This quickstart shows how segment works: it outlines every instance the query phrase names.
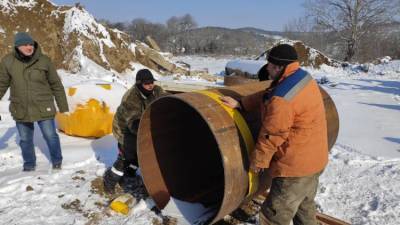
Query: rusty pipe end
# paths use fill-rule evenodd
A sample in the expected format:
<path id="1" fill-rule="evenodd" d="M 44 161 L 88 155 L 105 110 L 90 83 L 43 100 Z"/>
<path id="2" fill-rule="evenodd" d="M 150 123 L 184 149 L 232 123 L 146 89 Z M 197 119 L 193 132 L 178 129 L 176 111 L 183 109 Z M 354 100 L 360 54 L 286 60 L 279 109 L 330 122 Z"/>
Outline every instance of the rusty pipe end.
<path id="1" fill-rule="evenodd" d="M 140 123 L 138 134 L 138 158 L 145 185 L 149 194 L 154 200 L 160 209 L 164 208 L 168 203 L 171 197 L 185 202 L 200 203 L 207 207 L 215 208 L 215 212 L 210 221 L 215 222 L 231 212 L 239 206 L 246 194 L 248 185 L 247 169 L 243 160 L 247 159 L 241 149 L 238 132 L 232 119 L 221 106 L 210 98 L 198 93 L 184 93 L 161 98 L 154 102 L 145 110 Z"/>

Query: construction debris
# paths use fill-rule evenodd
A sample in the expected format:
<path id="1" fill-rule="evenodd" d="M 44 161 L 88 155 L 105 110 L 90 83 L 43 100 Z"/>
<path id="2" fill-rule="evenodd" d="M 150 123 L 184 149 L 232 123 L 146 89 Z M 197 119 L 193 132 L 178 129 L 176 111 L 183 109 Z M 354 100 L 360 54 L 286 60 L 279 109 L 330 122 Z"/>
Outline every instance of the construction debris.
<path id="1" fill-rule="evenodd" d="M 140 42 L 136 41 L 136 49 L 135 54 L 138 61 L 142 64 L 148 67 L 157 71 L 163 71 L 171 73 L 175 71 L 176 67 L 177 66 L 168 61 L 157 51 Z"/>
<path id="2" fill-rule="evenodd" d="M 146 36 L 146 40 L 145 40 L 148 45 L 153 49 L 160 52 L 161 50 L 157 43 L 154 39 L 149 36 Z"/>

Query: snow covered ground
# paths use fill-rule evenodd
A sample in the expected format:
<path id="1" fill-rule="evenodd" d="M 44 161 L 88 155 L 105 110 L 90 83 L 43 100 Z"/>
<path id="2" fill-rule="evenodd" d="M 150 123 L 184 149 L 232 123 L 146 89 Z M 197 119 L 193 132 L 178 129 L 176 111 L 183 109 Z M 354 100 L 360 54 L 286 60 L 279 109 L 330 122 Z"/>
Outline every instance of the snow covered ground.
<path id="1" fill-rule="evenodd" d="M 329 82 L 323 85 L 335 102 L 340 116 L 340 128 L 338 140 L 331 153 L 329 165 L 321 177 L 321 183 L 317 197 L 318 207 L 322 212 L 350 222 L 354 224 L 388 224 L 395 225 L 400 223 L 400 61 L 393 61 L 383 65 L 371 66 L 369 74 L 361 72 L 354 67 L 343 69 L 324 67 L 318 70 L 309 69 L 317 80 L 323 78 Z M 150 224 L 163 219 L 150 210 L 152 201 L 142 201 L 126 216 L 115 214 L 98 219 L 96 216 L 108 201 L 93 190 L 92 181 L 101 175 L 106 167 L 111 165 L 117 154 L 115 139 L 110 135 L 97 139 L 87 139 L 68 136 L 60 133 L 64 159 L 63 169 L 59 171 L 52 171 L 46 146 L 38 129 L 34 136 L 37 156 L 37 171 L 27 173 L 21 171 L 22 161 L 15 124 L 8 111 L 8 95 L 0 101 L 0 114 L 2 118 L 0 122 L 0 224 L 36 225 L 77 224 L 86 224 L 97 218 L 96 224 Z M 65 87 L 84 82 L 115 79 L 120 83 L 127 86 L 131 85 L 135 77 L 131 74 L 119 75 L 116 79 L 112 73 L 91 68 L 80 74 L 72 75 L 60 70 Z M 190 57 L 186 56 L 173 59 L 186 62 L 196 69 L 208 68 L 209 73 L 221 74 L 228 59 L 219 59 L 203 57 Z M 158 76 L 159 79 L 173 79 Z M 117 106 L 120 102 L 111 102 Z"/>

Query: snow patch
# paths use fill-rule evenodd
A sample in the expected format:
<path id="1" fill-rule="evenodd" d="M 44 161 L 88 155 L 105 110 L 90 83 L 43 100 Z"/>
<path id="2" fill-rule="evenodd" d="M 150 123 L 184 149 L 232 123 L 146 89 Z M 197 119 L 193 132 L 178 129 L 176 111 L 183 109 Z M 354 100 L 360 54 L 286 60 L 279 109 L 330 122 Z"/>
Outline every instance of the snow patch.
<path id="1" fill-rule="evenodd" d="M 392 59 L 390 56 L 386 56 L 381 59 L 380 58 L 380 62 L 383 64 L 386 64 L 390 62 Z"/>
<path id="2" fill-rule="evenodd" d="M 322 53 L 317 50 L 312 48 L 310 48 L 309 53 L 310 53 L 309 58 L 310 61 L 315 61 L 317 57 Z"/>
<path id="3" fill-rule="evenodd" d="M 8 13 L 17 11 L 18 6 L 19 7 L 32 8 L 37 4 L 35 0 L 0 0 L 0 7 L 2 8 L 1 11 L 8 14 Z"/>
<path id="4" fill-rule="evenodd" d="M 400 219 L 400 208 L 398 191 L 400 188 L 400 178 L 399 174 L 400 168 L 400 158 L 386 160 L 365 155 L 352 148 L 345 145 L 336 144 L 330 154 L 329 164 L 322 175 L 320 181 L 320 185 L 316 200 L 320 209 L 325 213 L 345 220 L 355 225 L 370 224 L 397 224 Z"/>
<path id="5" fill-rule="evenodd" d="M 74 112 L 78 105 L 84 105 L 91 99 L 95 99 L 109 107 L 111 112 L 115 113 L 117 108 L 119 105 L 123 96 L 127 89 L 123 86 L 116 83 L 109 83 L 102 80 L 93 80 L 85 82 L 71 86 L 70 88 L 76 88 L 75 94 L 71 96 L 67 95 L 68 104 L 69 106 L 70 112 Z M 102 87 L 102 85 L 110 85 L 110 90 Z"/>
<path id="6" fill-rule="evenodd" d="M 272 35 L 259 33 L 255 33 L 258 35 L 263 36 L 263 37 L 277 40 L 282 39 L 282 36 L 276 35 Z"/>
<path id="7" fill-rule="evenodd" d="M 84 75 L 94 77 L 101 77 L 108 76 L 112 75 L 112 72 L 99 65 L 83 54 L 82 44 L 80 44 L 74 49 L 72 59 L 73 63 L 79 63 L 78 68 L 75 68 L 75 71 L 72 71 L 76 73 L 78 72 Z"/>
<path id="8" fill-rule="evenodd" d="M 230 61 L 231 61 L 238 58 L 237 57 L 229 56 L 216 58 L 214 57 L 190 56 L 176 56 L 170 60 L 179 64 L 179 62 L 183 62 L 187 64 L 190 64 L 190 70 L 203 70 L 207 69 L 209 74 L 224 75 L 225 73 L 225 65 Z"/>
<path id="9" fill-rule="evenodd" d="M 111 48 L 115 46 L 111 39 L 110 35 L 106 28 L 101 24 L 97 23 L 93 16 L 91 16 L 85 9 L 81 9 L 74 7 L 64 12 L 65 13 L 64 34 L 66 35 L 63 40 L 66 40 L 71 33 L 75 32 L 82 35 L 87 37 L 100 45 L 104 44 Z M 99 39 L 95 36 L 101 36 L 104 38 Z"/>
<path id="10" fill-rule="evenodd" d="M 61 12 L 58 10 L 53 10 L 50 15 L 52 17 L 56 17 L 54 18 L 58 19 Z"/>
<path id="11" fill-rule="evenodd" d="M 129 46 L 129 48 L 135 56 L 136 56 L 135 50 L 136 52 L 136 46 L 138 46 L 134 43 L 131 43 Z"/>

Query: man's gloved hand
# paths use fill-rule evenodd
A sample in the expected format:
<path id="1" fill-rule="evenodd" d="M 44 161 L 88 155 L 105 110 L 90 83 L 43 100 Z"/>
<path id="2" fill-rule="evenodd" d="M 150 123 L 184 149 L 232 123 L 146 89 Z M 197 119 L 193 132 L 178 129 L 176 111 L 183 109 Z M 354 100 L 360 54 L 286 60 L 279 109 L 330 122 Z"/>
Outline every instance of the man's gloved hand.
<path id="1" fill-rule="evenodd" d="M 116 184 L 120 181 L 123 175 L 123 172 L 121 172 L 112 167 L 106 170 L 103 176 L 104 191 L 109 194 L 114 194 L 115 192 L 115 188 Z"/>

